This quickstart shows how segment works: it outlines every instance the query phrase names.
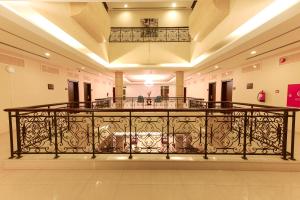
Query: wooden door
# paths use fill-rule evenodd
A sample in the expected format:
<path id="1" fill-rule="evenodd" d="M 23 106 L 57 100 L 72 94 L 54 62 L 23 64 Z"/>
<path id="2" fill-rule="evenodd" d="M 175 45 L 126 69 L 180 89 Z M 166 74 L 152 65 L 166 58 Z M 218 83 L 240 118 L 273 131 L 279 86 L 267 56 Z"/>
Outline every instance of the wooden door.
<path id="1" fill-rule="evenodd" d="M 78 108 L 79 106 L 79 87 L 78 82 L 74 81 L 68 81 L 68 89 L 69 103 L 71 103 L 70 106 L 72 108 Z"/>
<path id="2" fill-rule="evenodd" d="M 209 83 L 208 100 L 208 108 L 215 108 L 215 103 L 214 103 L 216 100 L 216 84 L 215 82 L 213 83 Z"/>
<path id="3" fill-rule="evenodd" d="M 186 103 L 186 101 L 187 89 L 188 88 L 184 87 L 184 103 Z"/>
<path id="4" fill-rule="evenodd" d="M 231 80 L 227 81 L 223 81 L 222 83 L 221 92 L 221 101 L 224 103 L 221 103 L 222 108 L 228 108 L 232 107 L 231 103 L 227 103 L 230 102 L 232 102 L 232 95 L 233 85 L 233 81 Z"/>
<path id="5" fill-rule="evenodd" d="M 89 83 L 84 83 L 84 96 L 85 106 L 86 108 L 90 108 L 92 107 L 92 103 L 91 90 L 91 84 Z"/>
<path id="6" fill-rule="evenodd" d="M 113 103 L 117 102 L 116 101 L 116 98 L 115 100 L 116 96 L 115 91 L 115 87 L 113 87 Z"/>

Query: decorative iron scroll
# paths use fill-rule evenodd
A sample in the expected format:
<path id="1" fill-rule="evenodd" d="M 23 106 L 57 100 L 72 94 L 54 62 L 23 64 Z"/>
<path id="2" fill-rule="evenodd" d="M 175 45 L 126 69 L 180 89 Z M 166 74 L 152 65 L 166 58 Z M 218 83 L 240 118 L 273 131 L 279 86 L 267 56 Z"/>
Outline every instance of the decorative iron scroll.
<path id="1" fill-rule="evenodd" d="M 152 112 L 148 110 L 144 112 L 133 111 L 103 112 L 68 112 L 64 111 L 34 112 L 25 113 L 16 115 L 17 129 L 17 141 L 15 154 L 19 156 L 22 154 L 54 154 L 58 157 L 59 154 L 100 154 L 139 154 L 178 154 L 202 154 L 206 156 L 210 154 L 232 154 L 243 155 L 245 159 L 247 155 L 281 155 L 286 158 L 287 152 L 287 118 L 286 113 L 261 111 L 229 111 L 223 112 L 209 111 L 187 111 L 183 112 L 169 111 Z"/>
<path id="2" fill-rule="evenodd" d="M 191 40 L 189 33 L 189 28 L 187 27 L 112 27 L 111 30 L 109 41 L 114 43 L 119 42 L 190 42 Z"/>

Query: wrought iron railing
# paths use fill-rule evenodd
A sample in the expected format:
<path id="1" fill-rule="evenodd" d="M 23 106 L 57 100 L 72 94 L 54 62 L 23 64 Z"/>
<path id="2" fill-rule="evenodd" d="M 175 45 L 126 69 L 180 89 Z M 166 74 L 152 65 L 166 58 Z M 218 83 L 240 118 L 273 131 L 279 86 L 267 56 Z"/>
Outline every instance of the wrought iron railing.
<path id="1" fill-rule="evenodd" d="M 112 42 L 190 42 L 191 38 L 189 34 L 189 28 L 187 27 L 112 27 L 111 30 L 109 41 Z"/>
<path id="2" fill-rule="evenodd" d="M 213 102 L 216 108 L 208 108 L 208 102 L 202 102 L 201 107 L 189 109 L 159 108 L 146 109 L 142 108 L 125 108 L 121 109 L 111 108 L 97 108 L 97 103 L 93 102 L 93 108 L 84 108 L 85 103 L 76 103 L 80 108 L 72 108 L 75 104 L 69 103 L 53 104 L 21 108 L 6 109 L 9 116 L 10 138 L 11 158 L 19 158 L 25 154 L 52 154 L 57 158 L 63 154 L 91 154 L 93 159 L 98 154 L 127 154 L 131 159 L 134 154 L 165 154 L 167 158 L 175 154 L 187 154 L 202 155 L 207 159 L 209 155 L 216 154 L 240 155 L 246 160 L 248 155 L 275 155 L 280 156 L 284 159 L 294 159 L 295 125 L 295 120 L 297 109 L 263 106 L 250 104 L 227 102 L 228 108 L 219 108 L 225 102 Z M 291 122 L 291 131 L 287 128 Z"/>
<path id="3" fill-rule="evenodd" d="M 167 108 L 172 109 L 180 107 L 181 104 L 181 108 L 205 108 L 206 106 L 204 99 L 200 98 L 184 97 L 163 97 L 159 96 L 155 97 L 145 97 L 139 96 L 141 97 L 136 97 L 114 98 L 112 97 L 95 99 L 95 101 L 93 105 L 94 108 L 121 108 L 119 107 L 126 108 L 133 108 L 133 109 L 137 108 L 141 109 L 141 108 L 145 109 L 162 108 Z M 117 107 L 118 104 L 122 106 Z"/>

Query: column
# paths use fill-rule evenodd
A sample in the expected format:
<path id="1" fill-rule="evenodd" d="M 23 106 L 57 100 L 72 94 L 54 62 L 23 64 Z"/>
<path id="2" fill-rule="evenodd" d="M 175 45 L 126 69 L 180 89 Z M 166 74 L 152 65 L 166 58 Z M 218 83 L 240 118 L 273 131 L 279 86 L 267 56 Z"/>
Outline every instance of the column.
<path id="1" fill-rule="evenodd" d="M 176 92 L 177 102 L 177 106 L 175 107 L 179 108 L 183 108 L 184 102 L 184 72 L 182 71 L 177 71 L 176 74 Z"/>
<path id="2" fill-rule="evenodd" d="M 115 71 L 115 92 L 116 108 L 122 108 L 123 106 L 122 100 L 123 98 L 123 72 L 121 72 L 117 71 L 116 73 Z"/>

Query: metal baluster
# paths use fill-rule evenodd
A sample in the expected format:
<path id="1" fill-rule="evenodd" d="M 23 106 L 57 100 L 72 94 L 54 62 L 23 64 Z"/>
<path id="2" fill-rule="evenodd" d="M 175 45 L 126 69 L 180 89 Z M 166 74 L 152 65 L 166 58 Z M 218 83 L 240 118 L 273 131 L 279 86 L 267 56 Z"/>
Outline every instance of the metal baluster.
<path id="1" fill-rule="evenodd" d="M 21 141 L 20 126 L 20 119 L 19 112 L 16 112 L 16 125 L 17 131 L 16 129 L 17 135 L 17 157 L 18 159 L 22 157 L 21 154 Z"/>
<path id="2" fill-rule="evenodd" d="M 170 159 L 169 152 L 169 110 L 167 113 L 167 154 L 166 159 Z"/>
<path id="3" fill-rule="evenodd" d="M 89 129 L 89 125 L 87 123 L 87 142 L 89 145 L 90 141 Z"/>
<path id="4" fill-rule="evenodd" d="M 23 145 L 25 145 L 26 133 L 26 128 L 25 124 L 23 124 L 22 131 L 22 139 Z"/>
<path id="5" fill-rule="evenodd" d="M 246 150 L 247 142 L 247 119 L 248 121 L 247 116 L 247 112 L 245 112 L 244 117 L 244 135 L 243 140 L 244 138 L 243 147 L 243 154 L 242 158 L 245 160 L 247 160 L 246 153 L 247 155 L 247 148 Z"/>
<path id="6" fill-rule="evenodd" d="M 291 138 L 291 155 L 290 159 L 292 160 L 296 160 L 294 157 L 294 147 L 295 143 L 294 145 L 295 141 L 295 127 L 296 119 L 295 121 L 296 117 L 296 113 L 297 112 L 293 111 L 292 118 L 292 130 L 291 135 L 292 133 Z"/>
<path id="7" fill-rule="evenodd" d="M 207 151 L 208 149 L 207 145 L 209 144 L 207 143 L 208 137 L 208 114 L 207 112 L 209 111 L 205 111 L 205 142 L 204 146 L 205 144 L 204 149 L 205 156 L 204 154 L 204 159 L 208 159 L 207 153 L 208 153 Z"/>
<path id="8" fill-rule="evenodd" d="M 131 113 L 130 111 L 129 122 L 129 126 L 130 136 L 129 134 L 130 138 L 130 141 L 129 139 L 130 145 L 129 143 L 130 146 L 130 150 L 129 148 L 130 152 L 129 159 L 132 159 L 132 135 L 131 130 L 132 132 L 132 124 Z"/>
<path id="9" fill-rule="evenodd" d="M 13 133 L 12 120 L 12 116 L 11 112 L 8 113 L 9 121 L 9 126 L 10 142 L 10 155 L 9 159 L 15 158 L 14 157 L 14 148 Z"/>
<path id="10" fill-rule="evenodd" d="M 250 129 L 250 144 L 252 144 L 253 138 L 253 104 L 251 107 L 251 114 Z"/>
<path id="11" fill-rule="evenodd" d="M 95 133 L 94 128 L 95 130 L 94 119 L 94 112 L 92 112 L 92 150 L 93 152 L 92 159 L 96 158 L 95 153 Z"/>
<path id="12" fill-rule="evenodd" d="M 57 114 L 58 113 L 54 112 L 54 127 L 55 141 L 55 157 L 54 157 L 55 159 L 59 158 L 58 151 L 58 140 L 57 125 Z"/>
<path id="13" fill-rule="evenodd" d="M 238 134 L 238 142 L 240 145 L 241 135 L 241 127 L 239 127 Z"/>
<path id="14" fill-rule="evenodd" d="M 286 111 L 284 111 L 284 119 L 283 134 L 283 139 L 282 143 L 283 141 L 282 148 L 282 157 L 283 155 L 282 159 L 284 160 L 287 160 L 287 133 L 288 129 L 287 131 L 288 127 L 288 112 Z"/>
<path id="15" fill-rule="evenodd" d="M 49 137 L 48 135 L 50 143 L 51 145 L 52 141 L 52 136 L 51 123 L 52 122 L 48 121 L 48 125 L 49 129 L 48 128 L 49 132 Z"/>

